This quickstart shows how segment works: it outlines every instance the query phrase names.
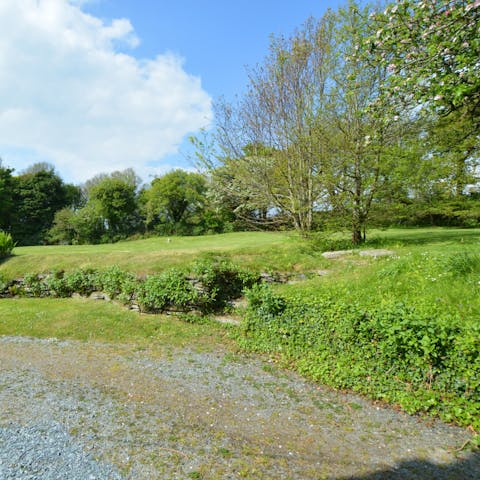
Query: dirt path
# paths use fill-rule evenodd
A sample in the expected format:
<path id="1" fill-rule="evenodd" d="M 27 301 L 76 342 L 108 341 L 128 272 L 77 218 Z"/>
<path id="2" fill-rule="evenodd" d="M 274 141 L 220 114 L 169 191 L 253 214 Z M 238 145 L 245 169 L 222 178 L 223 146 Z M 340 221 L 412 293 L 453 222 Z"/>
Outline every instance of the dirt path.
<path id="1" fill-rule="evenodd" d="M 439 423 L 428 425 L 416 418 L 375 406 L 358 397 L 340 394 L 310 384 L 293 374 L 277 370 L 270 364 L 224 351 L 202 352 L 187 350 L 137 350 L 133 347 L 73 342 L 64 342 L 5 337 L 0 339 L 0 429 L 51 427 L 65 429 L 71 442 L 102 464 L 109 465 L 121 478 L 142 479 L 363 479 L 480 479 L 480 455 L 453 452 L 469 438 L 468 432 Z M 7 458 L 0 456 L 0 465 L 8 474 L 5 478 L 36 479 L 35 475 L 19 474 L 19 460 L 25 453 L 19 451 Z"/>

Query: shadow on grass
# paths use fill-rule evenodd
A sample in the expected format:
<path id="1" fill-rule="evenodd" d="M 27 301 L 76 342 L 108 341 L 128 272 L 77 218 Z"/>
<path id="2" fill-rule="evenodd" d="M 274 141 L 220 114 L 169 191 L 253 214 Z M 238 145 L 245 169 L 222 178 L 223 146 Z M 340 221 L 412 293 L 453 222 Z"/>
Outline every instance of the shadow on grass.
<path id="1" fill-rule="evenodd" d="M 444 465 L 441 465 L 426 461 L 420 460 L 410 460 L 401 462 L 393 468 L 361 476 L 335 477 L 335 480 L 471 480 L 476 480 L 480 479 L 480 453 L 473 452 L 463 459 L 460 459 L 456 462 Z"/>
<path id="2" fill-rule="evenodd" d="M 16 255 L 12 254 L 10 255 L 4 256 L 0 256 L 0 265 L 1 265 L 7 262 L 7 261 L 15 256 Z"/>
<path id="3" fill-rule="evenodd" d="M 435 229 L 406 229 L 403 231 L 399 231 L 392 235 L 387 233 L 385 235 L 377 234 L 367 239 L 366 243 L 361 247 L 382 247 L 394 245 L 402 245 L 402 246 L 431 244 L 435 243 L 454 242 L 469 244 L 478 243 L 480 240 L 480 229 L 455 229 L 451 230 Z"/>

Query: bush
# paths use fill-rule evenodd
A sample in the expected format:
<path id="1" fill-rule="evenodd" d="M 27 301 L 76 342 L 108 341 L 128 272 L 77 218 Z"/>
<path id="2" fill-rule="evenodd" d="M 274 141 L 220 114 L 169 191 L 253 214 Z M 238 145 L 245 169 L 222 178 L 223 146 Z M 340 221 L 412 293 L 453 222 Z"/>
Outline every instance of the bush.
<path id="1" fill-rule="evenodd" d="M 22 287 L 23 293 L 30 296 L 37 297 L 44 297 L 49 295 L 49 291 L 43 280 L 39 275 L 35 274 L 29 274 L 24 277 Z"/>
<path id="2" fill-rule="evenodd" d="M 0 258 L 4 258 L 11 255 L 13 250 L 15 246 L 15 242 L 13 240 L 11 235 L 1 230 L 0 231 Z"/>
<path id="3" fill-rule="evenodd" d="M 453 275 L 463 277 L 473 273 L 480 273 L 480 255 L 476 254 L 476 253 L 464 251 L 456 254 L 453 254 L 447 258 L 446 264 L 445 266 L 447 271 Z"/>
<path id="4" fill-rule="evenodd" d="M 97 273 L 98 286 L 100 290 L 108 294 L 112 298 L 120 297 L 122 299 L 130 299 L 135 289 L 136 277 L 132 273 L 121 270 L 118 266 L 114 265 Z"/>
<path id="5" fill-rule="evenodd" d="M 63 271 L 54 271 L 47 276 L 44 280 L 45 287 L 49 292 L 50 296 L 58 297 L 62 298 L 71 296 L 75 291 L 72 286 L 68 284 L 65 278 Z"/>
<path id="6" fill-rule="evenodd" d="M 207 311 L 219 311 L 225 309 L 231 301 L 242 296 L 244 290 L 259 282 L 259 275 L 248 270 L 240 268 L 229 260 L 218 256 L 208 255 L 194 263 L 193 272 L 196 281 L 198 281 L 202 294 L 202 310 Z"/>
<path id="7" fill-rule="evenodd" d="M 187 278 L 183 271 L 176 269 L 172 269 L 160 274 L 147 277 L 145 281 L 139 284 L 136 291 L 136 295 L 137 301 L 142 311 L 160 313 L 171 309 L 182 311 L 194 310 L 200 302 L 200 293 Z"/>
<path id="8" fill-rule="evenodd" d="M 95 291 L 100 290 L 101 288 L 97 270 L 92 269 L 81 269 L 65 273 L 63 278 L 67 290 L 69 290 L 70 294 L 74 293 L 78 293 L 82 295 L 88 295 Z"/>
<path id="9" fill-rule="evenodd" d="M 128 304 L 136 301 L 142 311 L 154 313 L 168 311 L 187 312 L 198 311 L 203 314 L 224 309 L 232 299 L 241 296 L 243 289 L 251 286 L 260 279 L 257 275 L 242 269 L 225 260 L 205 260 L 194 265 L 195 277 L 190 279 L 184 270 L 173 269 L 147 277 L 144 281 L 138 280 L 134 274 L 122 270 L 116 265 L 103 270 L 83 269 L 68 272 L 59 271 L 43 276 L 35 274 L 28 274 L 20 285 L 15 287 L 15 293 L 39 297 L 43 296 L 68 297 L 74 293 L 88 295 L 95 291 L 101 291 Z"/>

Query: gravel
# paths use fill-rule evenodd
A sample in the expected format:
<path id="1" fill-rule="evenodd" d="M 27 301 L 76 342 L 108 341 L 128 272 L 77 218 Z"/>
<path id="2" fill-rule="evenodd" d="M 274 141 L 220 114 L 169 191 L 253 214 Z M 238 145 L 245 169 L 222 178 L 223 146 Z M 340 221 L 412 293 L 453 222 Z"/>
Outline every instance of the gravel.
<path id="1" fill-rule="evenodd" d="M 307 382 L 293 373 L 280 370 L 274 364 L 224 350 L 197 351 L 193 348 L 178 350 L 160 347 L 141 351 L 133 346 L 3 337 L 0 341 L 0 479 L 240 479 L 422 479 L 479 479 L 480 459 L 478 454 L 456 451 L 471 437 L 468 431 L 436 422 L 422 420 L 372 403 L 360 397 L 332 391 Z"/>
<path id="2" fill-rule="evenodd" d="M 68 479 L 73 480 L 120 479 L 124 478 L 110 465 L 98 462 L 89 454 L 84 451 L 81 446 L 62 426 L 54 421 L 46 423 L 25 426 L 21 426 L 13 424 L 0 429 L 0 478 L 4 480 L 16 479 L 33 480 L 39 479 L 48 480 Z"/>

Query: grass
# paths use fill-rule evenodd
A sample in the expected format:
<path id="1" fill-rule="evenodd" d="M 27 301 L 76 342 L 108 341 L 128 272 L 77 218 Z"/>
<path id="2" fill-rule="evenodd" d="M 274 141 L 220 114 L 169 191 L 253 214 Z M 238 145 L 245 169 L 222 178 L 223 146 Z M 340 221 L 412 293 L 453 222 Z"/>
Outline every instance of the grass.
<path id="1" fill-rule="evenodd" d="M 339 260 L 330 260 L 327 269 L 332 270 L 334 274 L 302 283 L 302 291 L 312 293 L 323 293 L 328 292 L 334 297 L 356 298 L 362 302 L 375 304 L 391 301 L 404 302 L 408 304 L 430 304 L 445 312 L 456 313 L 467 321 L 480 317 L 480 229 L 467 230 L 463 229 L 429 228 L 431 229 L 394 229 L 383 232 L 375 231 L 365 247 L 383 247 L 393 249 L 396 255 L 375 259 L 362 257 L 354 253 Z M 295 285 L 279 287 L 285 294 L 294 293 L 297 289 Z"/>
<path id="2" fill-rule="evenodd" d="M 213 345 L 225 344 L 225 329 L 213 323 L 206 328 L 204 324 L 187 323 L 170 316 L 160 315 L 143 315 L 123 309 L 112 303 L 77 298 L 67 299 L 39 299 L 19 298 L 17 299 L 1 299 L 0 304 L 0 335 L 33 337 L 42 338 L 73 339 L 83 341 L 134 344 L 141 346 L 176 347 L 195 346 L 199 348 L 209 348 Z"/>
<path id="3" fill-rule="evenodd" d="M 291 232 L 237 232 L 226 234 L 191 237 L 155 237 L 147 239 L 119 242 L 115 244 L 69 246 L 36 246 L 15 248 L 14 255 L 0 262 L 0 276 L 11 278 L 22 276 L 28 273 L 38 273 L 56 270 L 71 270 L 79 268 L 100 268 L 114 265 L 141 275 L 163 271 L 168 268 L 188 265 L 200 256 L 211 252 L 229 257 L 243 266 L 262 271 L 299 272 L 310 271 L 327 267 L 339 270 L 338 265 L 327 261 L 321 255 L 325 241 L 319 241 L 319 235 L 313 235 L 312 239 L 306 240 Z M 373 230 L 369 232 L 368 241 L 362 248 L 393 248 L 400 254 L 405 252 L 421 250 L 426 248 L 430 251 L 448 248 L 453 251 L 460 251 L 467 245 L 478 245 L 480 241 L 480 229 L 469 229 L 426 228 L 422 229 L 403 229 Z M 346 243 L 349 237 L 348 232 L 329 236 L 328 245 L 335 246 L 336 242 Z"/>
<path id="4" fill-rule="evenodd" d="M 36 246 L 15 248 L 13 256 L 4 260 L 0 267 L 0 273 L 9 278 L 23 275 L 30 272 L 45 272 L 53 270 L 68 270 L 91 267 L 95 268 L 113 265 L 117 265 L 123 269 L 141 274 L 158 272 L 170 267 L 188 264 L 203 253 L 211 252 L 238 257 L 247 265 L 267 268 L 277 266 L 287 269 L 291 268 L 296 261 L 309 256 L 299 252 L 296 243 L 298 239 L 296 235 L 288 233 L 256 232 L 235 232 L 237 233 L 191 237 L 156 237 L 147 239 L 121 242 L 114 244 L 67 246 Z"/>

